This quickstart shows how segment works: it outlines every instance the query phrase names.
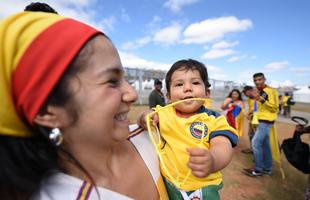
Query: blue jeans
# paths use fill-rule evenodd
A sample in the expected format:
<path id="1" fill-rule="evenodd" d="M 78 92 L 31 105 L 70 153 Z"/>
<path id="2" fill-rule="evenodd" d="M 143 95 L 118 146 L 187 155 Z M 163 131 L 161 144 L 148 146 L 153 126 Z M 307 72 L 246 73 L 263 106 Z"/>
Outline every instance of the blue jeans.
<path id="1" fill-rule="evenodd" d="M 255 169 L 259 171 L 265 170 L 270 171 L 271 171 L 272 167 L 272 156 L 271 151 L 269 138 L 270 130 L 273 125 L 273 124 L 268 123 L 260 122 L 256 130 L 253 138 L 252 139 L 252 146 L 254 157 L 255 165 Z"/>

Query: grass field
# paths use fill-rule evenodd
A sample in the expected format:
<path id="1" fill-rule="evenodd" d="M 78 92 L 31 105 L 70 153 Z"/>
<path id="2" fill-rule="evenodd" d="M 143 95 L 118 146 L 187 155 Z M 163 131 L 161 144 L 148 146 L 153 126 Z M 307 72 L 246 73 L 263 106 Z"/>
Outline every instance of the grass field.
<path id="1" fill-rule="evenodd" d="M 282 165 L 286 178 L 282 179 L 278 165 L 274 163 L 273 173 L 270 177 L 266 176 L 255 178 L 249 177 L 242 173 L 242 169 L 252 167 L 254 164 L 252 155 L 241 153 L 241 150 L 249 146 L 248 136 L 246 134 L 239 139 L 238 145 L 235 149 L 233 160 L 223 171 L 223 177 L 224 187 L 221 191 L 221 199 L 224 200 L 298 200 L 304 199 L 304 195 L 308 182 L 308 176 L 299 171 L 289 164 L 284 155 L 281 155 Z M 278 122 L 276 123 L 278 134 L 278 138 L 281 145 L 283 139 L 291 137 L 295 127 L 291 124 L 287 124 Z M 129 116 L 131 122 L 135 124 L 137 113 L 149 108 L 146 106 L 133 106 Z M 310 112 L 309 104 L 304 104 L 298 103 L 291 109 Z M 309 136 L 303 138 L 303 140 L 307 140 L 309 142 Z"/>

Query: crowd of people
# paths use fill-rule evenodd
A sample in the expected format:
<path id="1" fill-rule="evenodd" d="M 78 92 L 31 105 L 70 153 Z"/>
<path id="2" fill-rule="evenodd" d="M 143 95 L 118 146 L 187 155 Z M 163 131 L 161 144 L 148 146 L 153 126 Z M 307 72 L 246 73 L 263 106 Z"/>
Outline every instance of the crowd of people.
<path id="1" fill-rule="evenodd" d="M 176 61 L 166 74 L 165 81 L 167 92 L 166 99 L 162 90 L 162 81 L 155 79 L 154 88 L 149 97 L 149 110 L 142 112 L 138 118 L 138 125 L 130 125 L 127 115 L 137 98 L 137 93 L 124 78 L 124 72 L 117 49 L 105 33 L 77 20 L 61 16 L 55 9 L 44 3 L 32 3 L 26 7 L 24 12 L 16 13 L 0 22 L 0 95 L 2 99 L 0 109 L 0 195 L 2 199 L 17 200 L 32 199 L 36 200 L 61 199 L 220 199 L 219 191 L 223 186 L 221 171 L 231 162 L 233 151 L 244 131 L 245 106 L 240 90 L 233 89 L 221 105 L 223 113 L 219 113 L 210 107 L 210 87 L 207 68 L 203 63 L 192 59 Z M 272 174 L 272 157 L 269 139 L 271 130 L 279 112 L 279 100 L 277 90 L 267 85 L 265 75 L 257 72 L 253 77 L 255 87 L 245 86 L 242 92 L 247 98 L 250 142 L 255 164 L 254 168 L 245 168 L 244 173 L 252 177 Z M 289 102 L 282 97 L 283 109 L 290 113 L 283 102 Z M 154 130 L 158 130 L 161 135 L 152 135 Z"/>

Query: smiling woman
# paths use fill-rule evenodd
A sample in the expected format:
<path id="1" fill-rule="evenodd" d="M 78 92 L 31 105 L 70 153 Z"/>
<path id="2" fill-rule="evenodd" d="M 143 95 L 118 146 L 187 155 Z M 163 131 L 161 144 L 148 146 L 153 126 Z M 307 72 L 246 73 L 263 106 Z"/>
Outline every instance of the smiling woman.
<path id="1" fill-rule="evenodd" d="M 157 158 L 154 150 L 145 134 L 136 133 L 129 139 L 129 122 L 127 115 L 133 102 L 137 99 L 137 94 L 124 79 L 122 65 L 117 51 L 111 41 L 101 32 L 83 23 L 57 15 L 37 12 L 24 12 L 9 17 L 0 23 L 0 96 L 2 97 L 0 109 L 0 194 L 3 199 L 152 199 L 165 198 L 166 194 L 159 171 Z"/>

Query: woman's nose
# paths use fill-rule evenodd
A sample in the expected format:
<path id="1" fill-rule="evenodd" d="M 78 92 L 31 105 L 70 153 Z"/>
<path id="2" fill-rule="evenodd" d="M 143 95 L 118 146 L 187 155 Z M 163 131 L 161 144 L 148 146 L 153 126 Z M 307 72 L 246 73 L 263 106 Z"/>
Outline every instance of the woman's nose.
<path id="1" fill-rule="evenodd" d="M 122 98 L 124 102 L 132 103 L 136 101 L 138 97 L 138 94 L 137 93 L 131 85 L 125 80 L 123 81 L 122 92 L 123 93 Z"/>

